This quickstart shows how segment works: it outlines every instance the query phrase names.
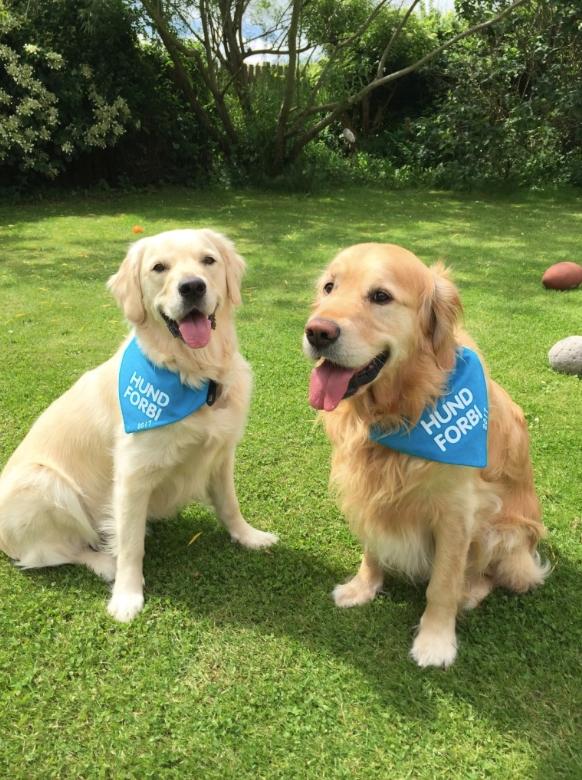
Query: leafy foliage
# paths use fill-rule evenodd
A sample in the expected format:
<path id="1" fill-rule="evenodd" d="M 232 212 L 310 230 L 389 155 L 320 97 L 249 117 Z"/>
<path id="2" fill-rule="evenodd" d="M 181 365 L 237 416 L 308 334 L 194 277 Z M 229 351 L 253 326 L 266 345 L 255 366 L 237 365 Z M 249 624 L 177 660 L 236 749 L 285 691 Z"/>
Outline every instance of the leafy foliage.
<path id="1" fill-rule="evenodd" d="M 393 124 L 404 116 L 416 116 L 429 110 L 433 102 L 439 68 L 433 65 L 409 75 L 401 81 L 396 81 L 377 89 L 347 111 L 343 118 L 359 135 L 374 136 L 388 124 Z M 334 94 L 350 94 L 362 88 L 375 77 L 384 49 L 397 30 L 402 19 L 402 13 L 392 5 L 383 6 L 364 32 L 358 36 L 346 56 L 337 62 L 330 77 L 327 98 L 331 99 Z M 384 62 L 383 73 L 389 73 L 410 66 L 437 46 L 459 27 L 452 14 L 430 13 L 413 13 L 399 35 L 395 37 Z M 372 5 L 365 0 L 351 0 L 339 4 L 331 0 L 319 0 L 309 6 L 308 24 L 310 32 L 321 46 L 325 55 L 316 65 L 315 73 L 325 67 L 338 41 L 363 25 Z"/>
<path id="2" fill-rule="evenodd" d="M 2 67 L 0 74 L 2 109 L 0 116 L 0 159 L 16 170 L 37 172 L 53 179 L 64 168 L 68 160 L 86 151 L 114 146 L 132 120 L 128 102 L 113 89 L 111 78 L 117 63 L 104 61 L 100 47 L 108 40 L 110 54 L 123 45 L 118 15 L 123 9 L 113 2 L 102 4 L 100 12 L 106 12 L 114 34 L 107 32 L 104 20 L 99 16 L 89 31 L 87 15 L 83 24 L 83 11 L 88 12 L 92 3 L 81 4 L 77 10 L 72 3 L 48 0 L 48 2 L 10 3 L 10 11 L 5 8 L 0 22 L 3 41 L 0 48 Z"/>
<path id="3" fill-rule="evenodd" d="M 0 66 L 2 70 L 0 84 L 0 162 L 16 165 L 23 170 L 35 170 L 49 177 L 55 176 L 58 170 L 53 157 L 46 149 L 58 124 L 57 97 L 47 89 L 35 71 L 42 67 L 52 70 L 59 70 L 64 65 L 59 53 L 30 44 L 25 44 L 20 55 L 6 43 L 0 43 Z M 0 19 L 0 31 L 5 32 L 16 27 L 6 19 Z"/>
<path id="4" fill-rule="evenodd" d="M 535 0 L 475 36 L 465 38 L 418 68 L 414 65 L 452 37 L 508 8 L 509 0 L 458 0 L 455 15 L 426 11 L 426 3 L 415 0 L 412 14 L 383 0 L 313 0 L 309 3 L 282 4 L 268 0 L 252 5 L 251 29 L 263 31 L 266 49 L 286 51 L 294 39 L 297 49 L 292 80 L 288 64 L 247 68 L 250 49 L 242 38 L 243 0 L 218 3 L 99 0 L 0 0 L 0 163 L 3 181 L 29 186 L 46 179 L 76 184 L 112 183 L 130 186 L 156 181 L 203 183 L 214 180 L 308 187 L 328 181 L 382 181 L 394 186 L 429 183 L 457 187 L 567 183 L 582 185 L 582 12 L 578 0 Z M 412 68 L 406 76 L 368 89 L 378 78 Z M 349 147 L 339 140 L 344 127 L 354 132 L 357 142 Z M 212 27 L 206 39 L 200 34 L 201 10 Z M 295 34 L 290 33 L 294 7 L 299 9 Z M 229 21 L 242 25 L 234 37 Z"/>
<path id="5" fill-rule="evenodd" d="M 560 0 L 540 0 L 535 4 L 527 5 L 482 36 L 465 40 L 459 48 L 450 52 L 442 76 L 447 85 L 446 92 L 436 111 L 430 114 L 415 127 L 415 158 L 419 167 L 432 169 L 441 183 L 465 186 L 501 182 L 524 185 L 552 182 L 582 184 L 582 10 L 579 3 Z M 478 10 L 492 3 L 481 0 L 465 0 L 459 4 L 459 12 L 471 23 Z"/>
<path id="6" fill-rule="evenodd" d="M 173 82 L 167 58 L 159 48 L 143 45 L 139 41 L 139 20 L 132 8 L 119 0 L 8 0 L 0 16 L 0 162 L 13 182 L 31 183 L 40 177 L 51 179 L 66 173 L 76 181 L 117 180 L 122 177 L 136 181 L 193 174 L 200 168 L 206 145 Z"/>
<path id="7" fill-rule="evenodd" d="M 476 26 L 468 26 L 440 41 L 433 25 L 426 25 L 416 16 L 421 0 L 410 0 L 397 9 L 389 9 L 388 0 L 345 0 L 337 6 L 327 0 L 307 4 L 302 0 L 292 0 L 289 4 L 263 3 L 259 36 L 250 34 L 248 22 L 249 3 L 245 0 L 229 0 L 223 3 L 184 0 L 174 3 L 162 3 L 157 0 L 140 0 L 148 19 L 172 60 L 177 81 L 193 111 L 231 164 L 241 163 L 241 151 L 248 148 L 246 138 L 254 136 L 255 118 L 260 116 L 269 132 L 269 142 L 260 147 L 263 169 L 275 175 L 297 160 L 307 145 L 361 104 L 363 130 L 368 131 L 371 97 L 388 85 L 390 89 L 375 114 L 375 125 L 391 96 L 393 83 L 415 72 L 459 40 L 498 22 L 527 0 L 507 0 L 498 12 L 491 14 Z M 287 57 L 278 110 L 270 114 L 254 102 L 252 84 L 245 66 L 248 58 L 257 54 L 251 45 L 259 37 L 267 42 L 259 54 L 278 58 Z M 207 88 L 210 100 L 205 103 L 195 89 L 188 68 L 202 80 Z"/>

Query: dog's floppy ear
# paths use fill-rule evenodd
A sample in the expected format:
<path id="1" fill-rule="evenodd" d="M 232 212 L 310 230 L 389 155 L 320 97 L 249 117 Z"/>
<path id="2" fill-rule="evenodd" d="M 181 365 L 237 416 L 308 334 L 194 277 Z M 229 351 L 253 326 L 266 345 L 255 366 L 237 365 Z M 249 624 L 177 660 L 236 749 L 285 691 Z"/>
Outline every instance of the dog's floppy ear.
<path id="1" fill-rule="evenodd" d="M 243 275 L 246 269 L 246 264 L 243 258 L 238 254 L 232 241 L 225 236 L 209 229 L 207 233 L 213 243 L 217 246 L 224 261 L 225 267 L 227 292 L 229 299 L 235 307 L 242 303 L 240 290 Z"/>
<path id="2" fill-rule="evenodd" d="M 107 286 L 122 309 L 125 317 L 133 324 L 142 324 L 146 318 L 140 281 L 140 269 L 145 243 L 143 239 L 131 246 L 117 273 L 110 277 Z"/>
<path id="3" fill-rule="evenodd" d="M 462 312 L 462 306 L 457 288 L 450 279 L 450 275 L 443 263 L 439 262 L 429 269 L 432 278 L 430 287 L 425 296 L 422 306 L 422 316 L 426 335 L 430 338 L 433 350 L 440 364 L 449 362 L 451 350 L 454 346 L 454 333 L 457 322 Z"/>

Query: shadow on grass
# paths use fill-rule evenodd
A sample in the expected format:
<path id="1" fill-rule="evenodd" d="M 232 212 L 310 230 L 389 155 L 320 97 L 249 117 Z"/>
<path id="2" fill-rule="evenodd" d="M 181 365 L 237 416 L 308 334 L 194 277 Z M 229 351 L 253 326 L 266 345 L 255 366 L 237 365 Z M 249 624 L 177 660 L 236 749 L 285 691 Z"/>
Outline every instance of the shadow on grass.
<path id="1" fill-rule="evenodd" d="M 557 559 L 551 578 L 543 588 L 522 598 L 496 590 L 480 608 L 459 618 L 460 653 L 455 665 L 449 670 L 419 670 L 408 657 L 413 632 L 424 607 L 424 588 L 387 578 L 384 595 L 368 606 L 346 610 L 337 609 L 329 597 L 332 587 L 354 573 L 333 567 L 320 555 L 287 547 L 284 540 L 272 551 L 252 552 L 232 544 L 206 511 L 196 512 L 195 528 L 204 534 L 192 549 L 186 543 L 194 527 L 185 519 L 156 524 L 148 537 L 145 569 L 146 609 L 164 610 L 164 603 L 180 604 L 196 618 L 211 618 L 216 625 L 237 625 L 267 635 L 288 636 L 322 658 L 330 654 L 364 674 L 370 684 L 370 695 L 411 718 L 427 721 L 436 720 L 443 697 L 467 703 L 489 720 L 499 731 L 520 739 L 527 738 L 539 752 L 539 777 L 546 777 L 543 767 L 563 767 L 565 777 L 575 777 L 577 769 L 575 713 L 561 709 L 575 689 L 579 647 L 572 630 L 579 622 L 575 594 L 580 590 L 578 569 L 566 558 Z M 57 588 L 78 587 L 81 581 L 88 592 L 103 594 L 103 610 L 108 593 L 104 585 L 83 571 L 52 570 L 31 575 L 42 580 L 48 577 Z M 440 689 L 442 697 L 434 697 L 434 687 Z"/>
<path id="2" fill-rule="evenodd" d="M 355 198 L 351 190 L 336 190 L 332 196 L 265 193 L 251 190 L 238 192 L 175 190 L 136 194 L 117 194 L 85 200 L 68 200 L 21 207 L 16 218 L 19 227 L 31 222 L 39 226 L 38 238 L 28 235 L 25 244 L 19 231 L 14 229 L 0 232 L 4 268 L 25 275 L 41 275 L 49 282 L 72 278 L 101 283 L 123 257 L 128 244 L 135 238 L 129 231 L 132 220 L 138 216 L 146 226 L 146 235 L 176 227 L 210 226 L 227 231 L 247 252 L 252 265 L 253 247 L 273 252 L 269 264 L 253 267 L 254 279 L 262 284 L 278 265 L 285 266 L 285 274 L 291 277 L 320 250 L 322 240 L 339 249 L 352 243 L 377 240 L 402 242 L 427 261 L 435 260 L 445 246 L 453 248 L 457 257 L 463 262 L 463 242 L 469 240 L 482 244 L 490 258 L 487 266 L 471 262 L 471 274 L 476 273 L 476 285 L 485 274 L 490 285 L 499 277 L 502 289 L 506 289 L 505 244 L 510 240 L 513 253 L 522 247 L 524 260 L 543 271 L 545 258 L 532 258 L 527 250 L 531 234 L 544 223 L 557 225 L 563 216 L 571 217 L 582 199 L 557 193 L 504 195 L 455 195 L 446 192 L 388 191 L 368 187 L 365 197 Z M 58 262 L 48 264 L 40 257 L 31 256 L 26 244 L 40 244 L 34 252 L 42 252 L 44 242 L 62 242 L 68 254 L 88 256 L 88 261 L 62 264 Z M 76 217 L 87 220 L 87 241 L 68 235 L 44 236 L 42 226 L 58 218 Z M 573 260 L 579 251 L 577 236 L 572 231 L 557 238 L 562 252 L 571 252 Z M 90 223 L 91 219 L 114 218 L 122 220 L 127 214 L 127 225 L 120 220 L 119 229 L 124 238 L 111 237 L 115 227 L 109 224 L 106 230 Z M 0 207 L 0 222 L 8 222 L 12 209 Z M 298 258 L 297 268 L 293 268 L 293 256 Z M 499 275 L 494 272 L 497 265 L 501 266 Z M 303 283 L 304 272 L 297 275 Z"/>
<path id="3" fill-rule="evenodd" d="M 157 525 L 148 540 L 146 561 L 147 609 L 164 609 L 164 603 L 178 603 L 193 616 L 255 630 L 259 634 L 292 637 L 319 656 L 332 655 L 356 669 L 370 681 L 370 694 L 413 719 L 436 720 L 441 703 L 432 694 L 436 686 L 443 697 L 471 704 L 501 731 L 528 738 L 538 754 L 540 776 L 548 777 L 543 768 L 561 766 L 565 777 L 580 776 L 575 754 L 576 714 L 563 708 L 578 690 L 580 580 L 577 568 L 566 558 L 560 558 L 549 582 L 538 592 L 519 598 L 497 591 L 477 610 L 459 620 L 460 655 L 450 671 L 418 670 L 407 657 L 414 630 L 424 607 L 424 590 L 396 581 L 387 582 L 387 595 L 367 607 L 337 611 L 328 595 L 334 585 L 354 573 L 331 566 L 324 555 L 279 545 L 272 553 L 252 553 L 231 545 L 224 532 L 216 530 L 209 514 L 196 513 L 196 529 L 185 520 Z M 536 321 L 536 303 L 529 295 L 545 296 L 538 281 L 547 259 L 526 257 L 529 276 L 509 300 L 503 242 L 509 235 L 513 254 L 527 245 L 529 230 L 539 230 L 540 220 L 557 223 L 564 214 L 562 198 L 551 196 L 489 201 L 432 193 L 390 193 L 376 192 L 378 235 L 370 235 L 370 201 L 347 200 L 342 193 L 313 201 L 299 196 L 277 197 L 256 193 L 198 194 L 180 192 L 161 202 L 158 194 L 131 196 L 96 203 L 41 206 L 39 214 L 27 208 L 18 222 L 38 222 L 58 216 L 106 216 L 133 209 L 157 231 L 187 224 L 209 224 L 224 230 L 241 243 L 251 265 L 245 321 L 260 319 L 265 302 L 284 309 L 284 315 L 298 324 L 298 341 L 316 268 L 330 248 L 367 239 L 389 240 L 392 224 L 397 225 L 396 238 L 429 261 L 439 246 L 456 244 L 455 231 L 472 242 L 471 260 L 463 261 L 463 245 L 456 246 L 461 289 L 475 295 L 484 290 L 503 313 L 511 306 Z M 90 251 L 91 261 L 44 263 L 42 257 L 27 257 L 18 235 L 2 236 L 3 266 L 19 276 L 40 277 L 51 286 L 68 279 L 102 284 L 123 256 L 128 240 L 108 238 L 93 248 L 77 239 L 66 238 L 67 255 Z M 53 570 L 32 575 L 55 583 L 56 588 L 80 587 L 107 600 L 107 589 L 87 573 Z M 492 238 L 485 246 L 489 264 L 480 265 L 475 247 L 481 233 Z M 580 251 L 573 233 L 559 236 L 560 251 Z M 253 263 L 253 251 L 272 247 L 272 258 Z M 205 531 L 194 547 L 185 546 L 194 530 Z M 251 303 L 255 286 L 262 298 L 256 308 Z"/>
<path id="4" fill-rule="evenodd" d="M 203 524 L 205 541 L 195 553 L 184 546 L 184 527 L 176 522 L 155 526 L 149 542 L 146 576 L 150 598 L 178 600 L 196 616 L 211 616 L 214 622 L 239 624 L 269 634 L 290 636 L 318 654 L 333 654 L 365 675 L 378 698 L 410 717 L 435 719 L 438 702 L 427 694 L 426 677 L 447 696 L 467 702 L 492 721 L 500 731 L 514 732 L 520 723 L 517 739 L 527 734 L 535 743 L 550 740 L 561 759 L 549 758 L 552 766 L 575 767 L 574 742 L 570 740 L 570 713 L 556 711 L 556 703 L 567 701 L 570 686 L 574 685 L 579 648 L 570 631 L 579 622 L 575 594 L 580 590 L 578 570 L 564 557 L 555 562 L 555 570 L 545 587 L 521 598 L 498 590 L 476 611 L 461 616 L 459 623 L 460 654 L 454 667 L 447 671 L 418 669 L 408 656 L 414 630 L 425 605 L 424 587 L 387 578 L 384 596 L 367 607 L 337 610 L 330 597 L 331 588 L 356 573 L 330 567 L 324 557 L 285 546 L 284 540 L 270 552 L 250 552 L 232 544 L 210 519 Z M 193 570 L 202 575 L 193 580 Z"/>

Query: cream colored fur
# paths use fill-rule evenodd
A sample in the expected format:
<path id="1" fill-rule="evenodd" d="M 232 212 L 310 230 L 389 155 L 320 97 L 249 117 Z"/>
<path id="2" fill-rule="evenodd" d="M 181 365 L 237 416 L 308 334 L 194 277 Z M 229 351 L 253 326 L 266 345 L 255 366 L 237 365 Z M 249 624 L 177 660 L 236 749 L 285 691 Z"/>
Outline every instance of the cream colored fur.
<path id="1" fill-rule="evenodd" d="M 410 457 L 372 442 L 368 436 L 371 423 L 396 428 L 406 420 L 416 422 L 424 409 L 442 393 L 459 344 L 477 348 L 458 323 L 461 307 L 458 292 L 441 265 L 428 269 L 411 253 L 395 245 L 363 244 L 341 251 L 320 279 L 313 317 L 331 320 L 341 327 L 341 336 L 324 355 L 338 364 L 358 369 L 388 348 L 391 357 L 373 382 L 363 387 L 351 398 L 342 400 L 334 411 L 320 413 L 333 447 L 331 483 L 351 527 L 363 544 L 364 556 L 357 576 L 333 591 L 337 606 L 352 606 L 370 601 L 382 587 L 385 571 L 397 571 L 412 579 L 428 580 L 427 604 L 411 653 L 420 666 L 447 666 L 454 661 L 457 649 L 455 619 L 459 607 L 474 607 L 497 584 L 520 593 L 542 583 L 547 572 L 534 549 L 543 532 L 529 455 L 527 427 L 521 410 L 501 387 L 487 376 L 490 410 L 488 439 L 489 464 L 483 469 L 446 465 Z M 390 292 L 394 299 L 384 306 L 370 302 L 369 293 L 377 288 Z M 316 357 L 306 339 L 305 350 L 310 357 Z M 325 295 L 323 287 L 332 281 L 332 292 Z"/>
<path id="2" fill-rule="evenodd" d="M 117 395 L 117 375 L 126 340 L 110 360 L 85 374 L 41 415 L 6 465 L 0 479 L 0 548 L 24 569 L 70 563 L 84 564 L 107 580 L 115 580 L 108 610 L 119 621 L 130 621 L 143 607 L 143 582 L 142 567 L 146 518 L 167 518 L 193 500 L 211 504 L 234 540 L 252 549 L 276 543 L 276 536 L 254 529 L 242 518 L 235 492 L 233 478 L 235 448 L 245 426 L 251 391 L 251 370 L 239 352 L 234 327 L 234 307 L 240 303 L 240 284 L 245 264 L 228 239 L 210 230 L 179 230 L 143 239 L 134 244 L 109 286 L 132 326 L 142 348 L 154 362 L 179 373 L 184 381 L 196 386 L 205 378 L 219 383 L 221 395 L 214 407 L 206 406 L 178 423 L 129 435 L 124 433 Z M 208 287 L 203 310 L 209 315 L 216 309 L 216 327 L 206 348 L 192 349 L 169 333 L 159 309 L 174 319 L 180 310 L 179 280 L 195 275 L 204 279 Z M 152 269 L 159 261 L 167 267 L 162 274 Z M 213 266 L 203 263 L 208 255 L 215 259 Z"/>

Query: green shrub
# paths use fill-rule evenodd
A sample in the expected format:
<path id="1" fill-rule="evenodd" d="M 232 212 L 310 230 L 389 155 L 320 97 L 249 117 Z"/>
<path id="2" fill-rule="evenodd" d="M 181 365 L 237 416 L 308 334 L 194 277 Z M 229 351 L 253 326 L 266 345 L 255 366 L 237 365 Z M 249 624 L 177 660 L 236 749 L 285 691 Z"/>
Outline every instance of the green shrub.
<path id="1" fill-rule="evenodd" d="M 124 183 L 141 184 L 152 181 L 203 181 L 210 157 L 209 145 L 173 83 L 171 65 L 159 48 L 140 42 L 139 20 L 131 5 L 115 0 L 9 0 L 0 11 L 0 164 L 5 182 L 29 187 L 47 179 L 67 184 Z"/>
<path id="2" fill-rule="evenodd" d="M 578 3 L 561 0 L 539 0 L 478 37 L 467 39 L 450 54 L 443 75 L 448 87 L 435 112 L 426 116 L 415 125 L 410 149 L 418 167 L 434 171 L 436 179 L 443 185 L 463 187 L 496 184 L 524 185 L 580 183 L 580 150 L 582 146 L 582 19 Z M 475 20 L 476 6 L 488 5 L 480 0 L 460 4 L 470 22 Z"/>

